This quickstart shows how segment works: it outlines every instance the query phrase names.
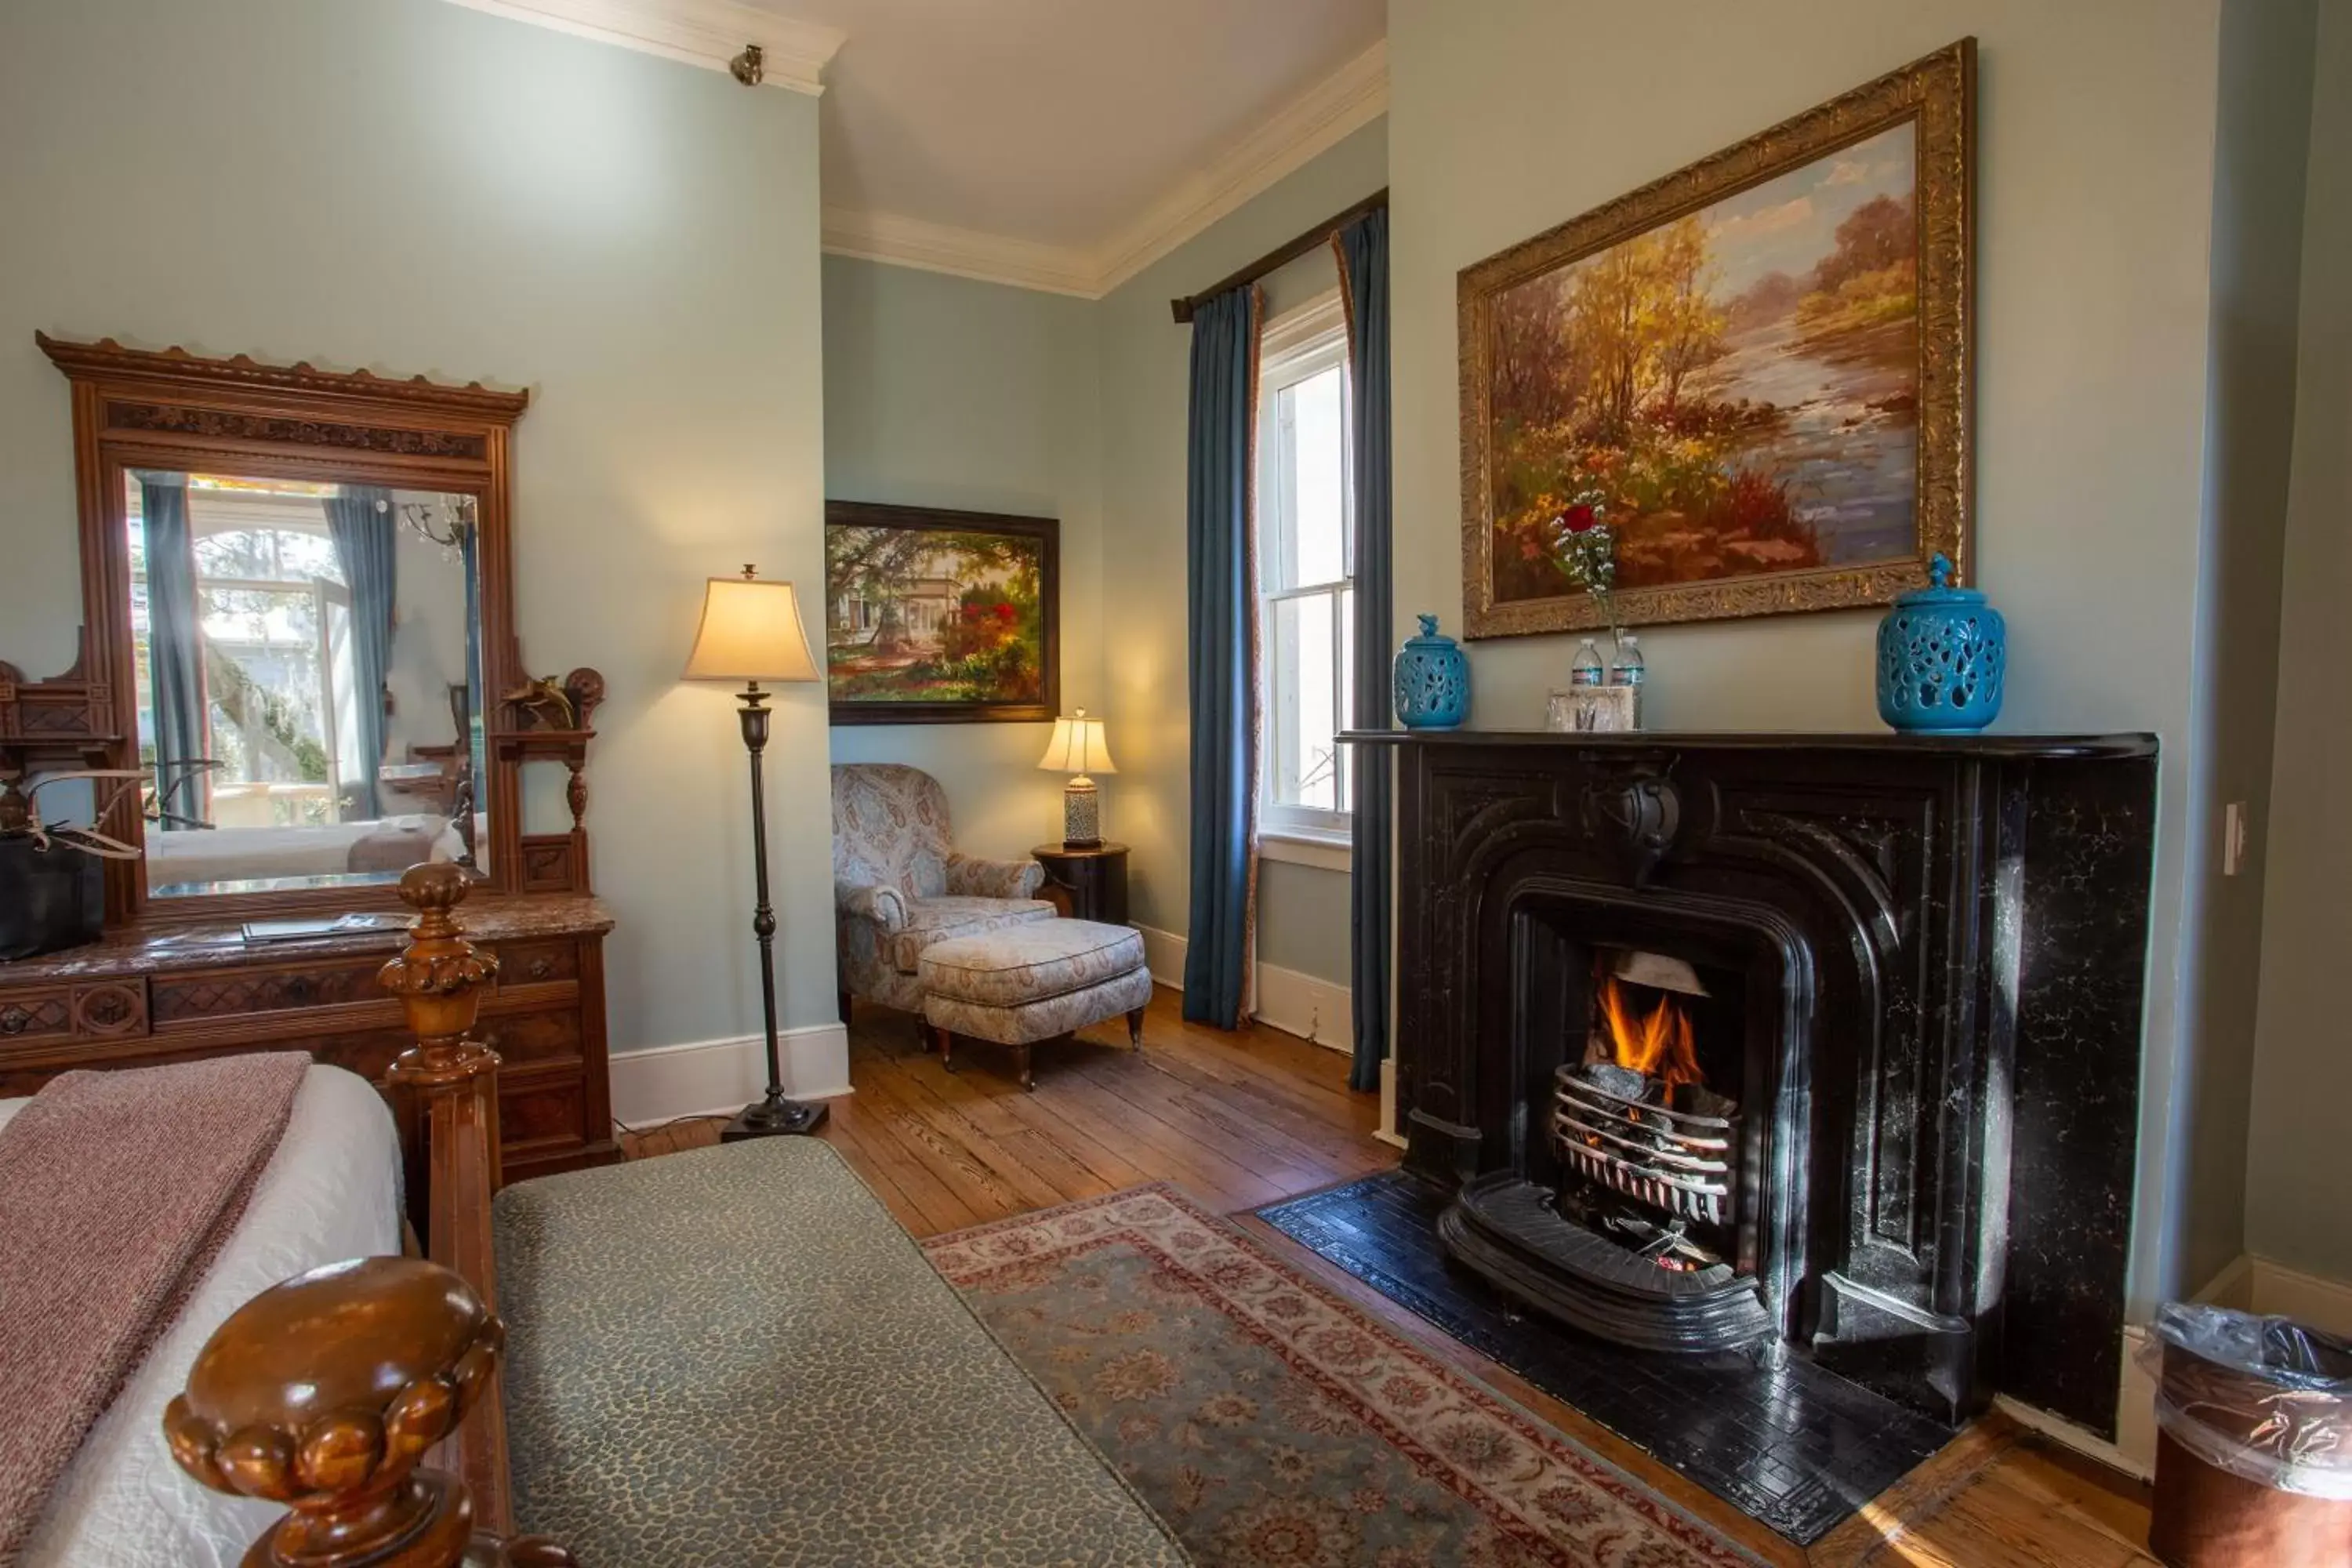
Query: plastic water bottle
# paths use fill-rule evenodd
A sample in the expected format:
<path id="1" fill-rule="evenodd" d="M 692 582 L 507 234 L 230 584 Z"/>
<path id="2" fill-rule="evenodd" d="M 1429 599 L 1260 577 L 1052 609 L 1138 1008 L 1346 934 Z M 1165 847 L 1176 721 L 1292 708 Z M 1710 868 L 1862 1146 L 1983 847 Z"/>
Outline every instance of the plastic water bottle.
<path id="1" fill-rule="evenodd" d="M 1592 639 L 1588 637 L 1581 642 L 1575 654 L 1570 675 L 1571 688 L 1599 687 L 1604 683 L 1604 668 L 1600 651 Z"/>
<path id="2" fill-rule="evenodd" d="M 1635 635 L 1628 633 L 1616 640 L 1615 658 L 1609 672 L 1609 684 L 1641 689 L 1645 682 L 1646 666 Z"/>

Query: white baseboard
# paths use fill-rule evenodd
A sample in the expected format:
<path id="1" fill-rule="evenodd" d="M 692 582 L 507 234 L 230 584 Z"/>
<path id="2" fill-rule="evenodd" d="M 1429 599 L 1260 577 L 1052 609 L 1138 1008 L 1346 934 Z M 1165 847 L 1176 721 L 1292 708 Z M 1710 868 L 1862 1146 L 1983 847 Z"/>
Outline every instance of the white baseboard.
<path id="1" fill-rule="evenodd" d="M 1354 1049 L 1350 988 L 1293 970 L 1261 963 L 1256 969 L 1256 1021 L 1337 1051 L 1350 1052 Z M 1148 964 L 1156 982 L 1181 992 L 1187 947 L 1186 938 L 1154 927 L 1138 926 L 1145 940 Z"/>
<path id="2" fill-rule="evenodd" d="M 1380 1125 L 1373 1134 L 1378 1140 L 1401 1149 L 1408 1147 L 1408 1142 L 1401 1133 L 1399 1127 L 1395 1060 L 1392 1056 L 1382 1060 L 1380 1065 Z"/>
<path id="3" fill-rule="evenodd" d="M 2340 1335 L 2352 1335 L 2352 1283 L 2305 1273 L 2255 1256 L 2249 1262 L 2251 1311 L 2290 1317 L 2304 1324 Z"/>
<path id="4" fill-rule="evenodd" d="M 681 1117 L 735 1111 L 764 1092 L 766 1079 L 764 1038 L 761 1035 L 676 1044 L 615 1054 L 609 1060 L 614 1114 L 625 1126 L 640 1127 Z M 846 1027 L 837 1022 L 779 1030 L 781 1077 L 786 1094 L 796 1099 L 825 1099 L 850 1094 Z"/>

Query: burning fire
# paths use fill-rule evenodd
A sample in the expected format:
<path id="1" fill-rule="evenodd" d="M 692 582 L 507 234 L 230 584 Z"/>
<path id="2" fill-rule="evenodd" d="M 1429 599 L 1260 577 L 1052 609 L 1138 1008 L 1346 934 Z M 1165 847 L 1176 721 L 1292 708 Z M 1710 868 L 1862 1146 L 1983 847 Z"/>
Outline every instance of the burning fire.
<path id="1" fill-rule="evenodd" d="M 1673 993 L 1661 992 L 1655 1006 L 1645 1015 L 1640 1013 L 1624 985 L 1612 974 L 1601 975 L 1599 997 L 1601 1019 L 1619 1067 L 1663 1080 L 1669 1091 L 1679 1083 L 1702 1083 L 1705 1078 L 1696 1061 L 1693 1025 Z"/>

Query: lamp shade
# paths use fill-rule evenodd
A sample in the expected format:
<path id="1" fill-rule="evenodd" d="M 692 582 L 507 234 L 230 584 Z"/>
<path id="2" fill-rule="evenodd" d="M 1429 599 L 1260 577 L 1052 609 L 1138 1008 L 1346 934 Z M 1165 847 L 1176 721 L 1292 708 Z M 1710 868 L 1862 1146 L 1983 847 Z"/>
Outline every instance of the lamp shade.
<path id="1" fill-rule="evenodd" d="M 1109 774 L 1118 771 L 1108 752 L 1102 720 L 1087 717 L 1083 707 L 1073 717 L 1057 719 L 1046 752 L 1038 765 L 1041 770 L 1083 774 L 1097 773 Z"/>
<path id="2" fill-rule="evenodd" d="M 792 583 L 756 580 L 748 566 L 742 577 L 709 579 L 699 629 L 684 671 L 686 679 L 804 682 L 823 678 L 812 656 Z"/>

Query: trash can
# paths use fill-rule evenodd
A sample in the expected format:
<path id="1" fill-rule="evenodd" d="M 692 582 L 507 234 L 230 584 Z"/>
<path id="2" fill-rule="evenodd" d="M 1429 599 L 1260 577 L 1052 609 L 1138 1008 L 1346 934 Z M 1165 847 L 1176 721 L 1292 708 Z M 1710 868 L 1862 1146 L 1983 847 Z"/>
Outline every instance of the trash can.
<path id="1" fill-rule="evenodd" d="M 2157 1381 L 2158 1456 L 2149 1550 L 2171 1568 L 2352 1568 L 2352 1343 L 2279 1317 L 2264 1317 L 2213 1307 L 2170 1304 L 2162 1308 L 2141 1363 Z"/>

